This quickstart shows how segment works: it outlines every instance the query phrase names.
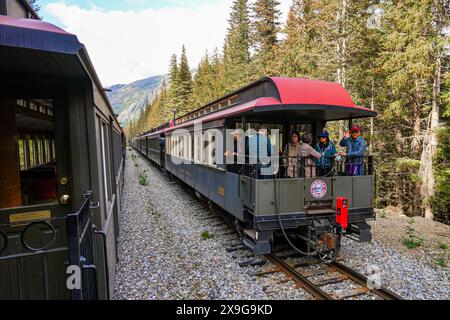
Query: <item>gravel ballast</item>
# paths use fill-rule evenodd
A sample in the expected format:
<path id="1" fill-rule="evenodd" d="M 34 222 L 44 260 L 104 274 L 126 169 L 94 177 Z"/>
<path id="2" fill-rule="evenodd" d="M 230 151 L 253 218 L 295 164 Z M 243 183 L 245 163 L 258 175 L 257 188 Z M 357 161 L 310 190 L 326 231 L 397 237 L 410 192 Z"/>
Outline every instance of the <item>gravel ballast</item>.
<path id="1" fill-rule="evenodd" d="M 119 243 L 119 261 L 116 271 L 114 299 L 248 299 L 252 300 L 271 299 L 310 299 L 310 295 L 302 289 L 296 288 L 281 272 L 257 278 L 254 273 L 269 270 L 271 265 L 240 267 L 238 263 L 252 258 L 250 252 L 246 250 L 227 252 L 226 248 L 240 243 L 237 234 L 225 224 L 192 195 L 186 191 L 178 181 L 171 180 L 134 151 L 128 151 L 126 165 L 124 189 L 123 193 Z M 436 267 L 418 260 L 375 240 L 370 243 L 362 244 L 344 238 L 342 254 L 343 263 L 365 274 L 369 265 L 379 265 L 382 284 L 407 299 L 448 299 L 450 295 L 450 273 L 448 267 Z"/>

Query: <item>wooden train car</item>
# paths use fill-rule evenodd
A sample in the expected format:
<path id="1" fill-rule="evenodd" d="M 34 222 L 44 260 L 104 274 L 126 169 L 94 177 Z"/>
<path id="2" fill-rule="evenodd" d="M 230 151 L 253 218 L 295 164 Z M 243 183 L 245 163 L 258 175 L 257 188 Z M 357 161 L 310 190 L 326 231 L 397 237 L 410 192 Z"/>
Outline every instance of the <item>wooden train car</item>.
<path id="1" fill-rule="evenodd" d="M 340 237 L 343 233 L 356 236 L 361 242 L 371 240 L 370 228 L 366 221 L 373 218 L 374 178 L 372 159 L 367 156 L 363 161 L 364 173 L 353 177 L 346 172 L 346 160 L 333 163 L 334 168 L 330 175 L 305 175 L 306 158 L 295 159 L 303 173 L 288 178 L 284 165 L 287 159 L 283 159 L 282 151 L 292 132 L 309 133 L 316 138 L 326 127 L 327 121 L 348 120 L 350 126 L 354 119 L 377 116 L 375 112 L 363 107 L 356 106 L 344 88 L 336 83 L 294 78 L 264 78 L 179 118 L 165 126 L 151 130 L 135 138 L 131 143 L 134 148 L 236 218 L 244 234 L 244 241 L 255 253 L 262 254 L 271 252 L 274 235 L 282 232 L 288 240 L 298 238 L 306 242 L 309 252 L 319 253 L 324 260 L 334 260 L 340 245 Z M 235 135 L 235 130 L 242 130 L 241 139 L 246 147 L 261 128 L 270 129 L 268 137 L 273 146 L 272 163 L 265 166 L 273 171 L 267 176 L 260 176 L 259 162 L 251 163 L 248 152 L 240 152 L 245 161 L 238 163 L 235 155 L 230 161 L 220 161 L 229 144 L 229 134 Z M 339 228 L 336 218 L 337 199 L 344 199 L 348 206 L 348 228 Z"/>
<path id="2" fill-rule="evenodd" d="M 124 161 L 124 135 L 93 67 L 86 50 L 76 37 L 53 25 L 36 19 L 24 19 L 0 15 L 0 210 L 0 299 L 107 299 L 111 296 L 117 257 L 117 244 Z"/>

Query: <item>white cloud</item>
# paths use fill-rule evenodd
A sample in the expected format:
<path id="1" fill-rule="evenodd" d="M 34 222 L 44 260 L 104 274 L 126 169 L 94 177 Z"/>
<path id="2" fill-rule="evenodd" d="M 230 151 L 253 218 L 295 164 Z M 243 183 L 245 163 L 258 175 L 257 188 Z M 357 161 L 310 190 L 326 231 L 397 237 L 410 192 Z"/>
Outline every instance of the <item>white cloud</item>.
<path id="1" fill-rule="evenodd" d="M 173 7 L 154 9 L 119 11 L 107 11 L 94 7 L 83 9 L 78 6 L 57 2 L 46 5 L 44 9 L 45 14 L 54 17 L 66 31 L 76 34 L 81 42 L 85 44 L 99 76 L 105 86 L 120 83 L 128 83 L 152 75 L 165 74 L 168 69 L 169 59 L 172 53 L 180 53 L 182 44 L 186 45 L 190 66 L 195 68 L 207 48 L 210 53 L 216 47 L 221 48 L 225 37 L 231 4 L 231 0 L 219 0 L 213 3 L 209 2 L 191 8 L 187 7 Z M 291 0 L 282 0 L 280 8 L 283 12 L 283 22 Z M 146 0 L 126 0 L 140 3 Z"/>

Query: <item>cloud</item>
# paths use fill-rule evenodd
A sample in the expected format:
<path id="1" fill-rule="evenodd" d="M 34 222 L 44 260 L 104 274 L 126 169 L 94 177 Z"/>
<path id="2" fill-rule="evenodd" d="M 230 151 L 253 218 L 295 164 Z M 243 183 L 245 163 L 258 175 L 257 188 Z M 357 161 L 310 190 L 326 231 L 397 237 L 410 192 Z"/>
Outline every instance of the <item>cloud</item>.
<path id="1" fill-rule="evenodd" d="M 186 45 L 189 62 L 191 67 L 196 67 L 206 50 L 212 52 L 215 47 L 221 48 L 225 37 L 231 4 L 231 0 L 218 0 L 199 3 L 192 7 L 176 6 L 155 9 L 131 10 L 119 10 L 109 11 L 93 6 L 87 9 L 74 5 L 58 2 L 47 4 L 44 8 L 45 15 L 50 16 L 65 30 L 78 36 L 79 40 L 85 44 L 99 76 L 103 84 L 107 86 L 119 83 L 128 83 L 152 75 L 167 74 L 170 56 L 174 53 L 180 54 L 182 44 Z M 291 0 L 282 0 L 282 8 L 284 18 Z M 145 3 L 146 0 L 127 0 L 128 2 Z"/>

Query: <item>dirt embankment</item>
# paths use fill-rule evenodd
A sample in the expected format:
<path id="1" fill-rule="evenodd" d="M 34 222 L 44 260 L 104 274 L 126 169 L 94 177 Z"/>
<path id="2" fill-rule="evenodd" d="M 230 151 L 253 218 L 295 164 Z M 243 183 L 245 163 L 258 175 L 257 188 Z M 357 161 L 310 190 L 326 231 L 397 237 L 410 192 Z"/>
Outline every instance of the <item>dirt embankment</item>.
<path id="1" fill-rule="evenodd" d="M 434 266 L 445 267 L 450 267 L 450 226 L 434 221 L 432 221 L 419 217 L 410 218 L 402 214 L 400 210 L 394 207 L 388 207 L 384 209 L 376 210 L 377 220 L 370 222 L 373 234 L 373 239 L 388 246 L 393 247 L 399 251 L 424 262 L 425 261 Z M 408 248 L 407 244 L 416 248 Z M 421 245 L 415 246 L 418 242 Z"/>

